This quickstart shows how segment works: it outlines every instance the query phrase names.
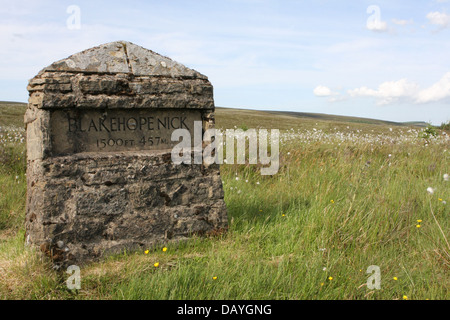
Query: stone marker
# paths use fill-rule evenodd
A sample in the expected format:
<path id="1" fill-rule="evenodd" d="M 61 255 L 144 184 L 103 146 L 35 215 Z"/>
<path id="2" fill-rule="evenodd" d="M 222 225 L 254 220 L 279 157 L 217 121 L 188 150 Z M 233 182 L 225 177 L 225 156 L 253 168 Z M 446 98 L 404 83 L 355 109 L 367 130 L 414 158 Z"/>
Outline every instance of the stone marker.
<path id="1" fill-rule="evenodd" d="M 27 129 L 27 189 L 26 242 L 37 247 L 51 258 L 55 266 L 64 266 L 98 260 L 102 256 L 127 250 L 146 249 L 157 245 L 188 238 L 191 234 L 207 234 L 221 232 L 227 229 L 227 216 L 218 164 L 175 165 L 171 160 L 171 149 L 179 141 L 171 141 L 171 133 L 177 129 L 188 129 L 194 137 L 194 121 L 200 121 L 203 132 L 214 127 L 213 87 L 205 76 L 165 57 L 131 43 L 119 41 L 92 48 L 51 64 L 29 82 L 29 103 L 25 118 Z"/>

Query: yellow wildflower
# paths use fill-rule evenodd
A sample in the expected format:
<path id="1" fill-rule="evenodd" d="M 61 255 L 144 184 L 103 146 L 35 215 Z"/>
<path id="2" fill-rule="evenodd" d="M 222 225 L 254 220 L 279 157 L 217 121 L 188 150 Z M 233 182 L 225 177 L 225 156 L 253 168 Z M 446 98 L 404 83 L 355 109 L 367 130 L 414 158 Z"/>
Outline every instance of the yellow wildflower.
<path id="1" fill-rule="evenodd" d="M 144 253 L 147 255 L 149 252 L 149 250 L 146 250 Z"/>
<path id="2" fill-rule="evenodd" d="M 164 252 L 168 251 L 167 250 L 167 248 L 165 247 L 161 250 Z"/>
<path id="3" fill-rule="evenodd" d="M 154 267 L 157 267 L 155 268 L 159 267 L 159 262 L 156 262 L 154 265 Z"/>

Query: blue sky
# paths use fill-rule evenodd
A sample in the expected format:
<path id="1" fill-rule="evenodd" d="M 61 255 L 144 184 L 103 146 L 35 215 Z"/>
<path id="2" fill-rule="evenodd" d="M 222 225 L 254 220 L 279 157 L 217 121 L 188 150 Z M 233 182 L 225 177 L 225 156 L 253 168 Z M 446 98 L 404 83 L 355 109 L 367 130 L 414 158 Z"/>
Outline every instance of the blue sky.
<path id="1" fill-rule="evenodd" d="M 324 113 L 368 117 L 396 121 L 429 121 L 437 125 L 450 119 L 450 0 L 350 1 L 269 0 L 107 1 L 47 1 L 9 0 L 0 2 L 0 100 L 27 102 L 27 83 L 39 70 L 55 61 L 96 45 L 118 40 L 127 40 L 169 57 L 208 76 L 214 87 L 215 102 L 217 106 L 266 110 L 279 110 Z M 72 4 L 79 8 L 79 15 L 68 9 Z"/>

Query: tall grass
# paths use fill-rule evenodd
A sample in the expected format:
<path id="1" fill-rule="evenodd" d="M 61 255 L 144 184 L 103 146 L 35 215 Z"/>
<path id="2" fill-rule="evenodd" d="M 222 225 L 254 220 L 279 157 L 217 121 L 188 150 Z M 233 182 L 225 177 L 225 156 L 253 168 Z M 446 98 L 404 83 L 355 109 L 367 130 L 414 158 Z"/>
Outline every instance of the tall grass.
<path id="1" fill-rule="evenodd" d="M 15 227 L 22 223 L 24 207 L 24 202 L 26 191 L 26 162 L 24 130 L 13 127 L 0 127 L 0 216 L 0 231 L 9 228 Z"/>
<path id="2" fill-rule="evenodd" d="M 386 132 L 381 138 L 376 134 L 369 139 L 366 131 L 356 133 L 351 126 L 347 133 L 355 133 L 354 140 L 337 138 L 334 127 L 318 138 L 311 132 L 309 142 L 299 139 L 304 135 L 282 140 L 281 166 L 277 176 L 260 176 L 260 167 L 253 165 L 222 165 L 221 172 L 230 225 L 228 233 L 208 238 L 195 238 L 179 244 L 166 244 L 168 250 L 150 249 L 150 253 L 134 252 L 111 256 L 102 262 L 84 266 L 81 271 L 83 289 L 73 292 L 67 289 L 64 282 L 68 275 L 55 271 L 32 250 L 23 246 L 23 225 L 25 194 L 23 163 L 3 164 L 0 175 L 1 200 L 0 217 L 0 297 L 10 299 L 285 299 L 412 299 L 448 299 L 450 256 L 448 241 L 450 227 L 449 214 L 450 188 L 442 176 L 449 171 L 449 141 L 442 137 L 426 142 L 417 138 L 417 133 L 404 134 L 409 137 L 398 141 L 399 134 L 384 127 L 378 130 Z M 379 266 L 381 271 L 381 290 L 368 290 L 366 269 L 372 265 Z M 19 143 L 11 154 L 21 154 Z M 427 192 L 428 187 L 435 189 L 433 195 Z"/>

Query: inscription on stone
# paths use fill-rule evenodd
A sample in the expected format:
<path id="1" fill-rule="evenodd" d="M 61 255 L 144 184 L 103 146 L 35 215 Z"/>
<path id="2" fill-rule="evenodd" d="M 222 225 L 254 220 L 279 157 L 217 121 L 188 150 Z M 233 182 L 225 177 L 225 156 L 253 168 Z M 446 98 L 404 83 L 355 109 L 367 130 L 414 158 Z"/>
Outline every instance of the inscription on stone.
<path id="1" fill-rule="evenodd" d="M 51 113 L 51 118 L 53 155 L 60 155 L 84 152 L 140 151 L 145 150 L 164 150 L 172 148 L 179 142 L 171 140 L 172 132 L 177 129 L 186 129 L 190 131 L 193 138 L 194 122 L 202 120 L 200 110 L 161 110 L 149 109 L 117 110 L 66 110 L 56 110 Z"/>

